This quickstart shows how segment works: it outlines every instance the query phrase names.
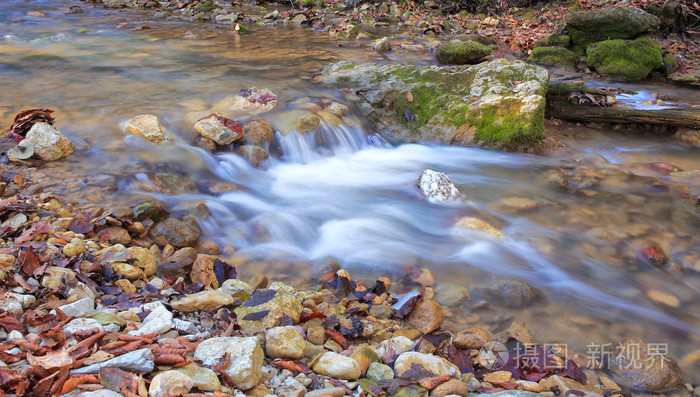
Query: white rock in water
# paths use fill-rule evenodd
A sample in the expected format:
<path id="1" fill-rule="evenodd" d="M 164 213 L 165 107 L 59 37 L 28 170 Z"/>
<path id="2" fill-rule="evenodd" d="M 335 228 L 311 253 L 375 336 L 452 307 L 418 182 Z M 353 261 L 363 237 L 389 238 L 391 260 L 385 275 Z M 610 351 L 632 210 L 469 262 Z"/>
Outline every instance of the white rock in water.
<path id="1" fill-rule="evenodd" d="M 243 135 L 225 125 L 213 114 L 197 121 L 195 128 L 199 134 L 214 141 L 219 145 L 228 145 L 241 138 Z"/>
<path id="2" fill-rule="evenodd" d="M 391 42 L 388 37 L 383 37 L 375 42 L 375 51 L 382 53 L 391 51 L 392 47 Z"/>
<path id="3" fill-rule="evenodd" d="M 149 315 L 144 318 L 142 327 L 137 330 L 131 331 L 128 334 L 135 335 L 145 335 L 155 333 L 163 333 L 169 331 L 173 325 L 173 315 L 162 303 L 158 302 L 159 304 Z"/>
<path id="4" fill-rule="evenodd" d="M 74 148 L 73 143 L 58 130 L 48 123 L 42 122 L 38 122 L 33 125 L 27 134 L 24 140 L 19 143 L 19 145 L 31 145 L 34 149 L 33 156 L 41 160 L 48 161 L 56 160 L 67 156 L 73 153 Z"/>
<path id="5" fill-rule="evenodd" d="M 94 374 L 99 372 L 100 368 L 108 368 L 110 367 L 117 368 L 138 373 L 151 372 L 154 367 L 154 356 L 150 349 L 145 348 L 128 353 L 103 362 L 76 369 L 70 371 L 71 374 Z"/>
<path id="6" fill-rule="evenodd" d="M 444 173 L 443 173 L 427 169 L 421 173 L 417 183 L 421 191 L 428 201 L 433 202 L 443 202 L 453 200 L 459 197 L 460 193 L 456 187 Z"/>
<path id="7" fill-rule="evenodd" d="M 136 134 L 141 135 L 148 140 L 155 143 L 160 143 L 169 139 L 169 138 L 164 130 L 160 121 L 156 116 L 149 114 L 142 114 L 144 115 L 139 115 L 132 118 L 127 121 L 124 126 L 125 131 L 131 134 Z"/>
<path id="8" fill-rule="evenodd" d="M 211 366 L 219 363 L 219 361 L 226 353 L 230 353 L 230 362 L 225 369 L 235 386 L 243 390 L 247 390 L 255 386 L 260 382 L 262 375 L 262 367 L 264 356 L 259 340 L 255 337 L 215 337 L 203 341 L 198 346 L 194 353 L 194 357 L 199 360 L 205 365 Z"/>

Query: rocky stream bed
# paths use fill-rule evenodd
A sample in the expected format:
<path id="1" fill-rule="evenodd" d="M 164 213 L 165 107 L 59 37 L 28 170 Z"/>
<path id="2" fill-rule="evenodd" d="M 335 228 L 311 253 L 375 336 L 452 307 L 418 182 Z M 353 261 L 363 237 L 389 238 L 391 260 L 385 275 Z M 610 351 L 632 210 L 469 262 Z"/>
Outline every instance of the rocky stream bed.
<path id="1" fill-rule="evenodd" d="M 360 60 L 412 45 L 389 35 L 343 60 L 316 49 L 303 62 L 322 66 L 294 82 L 302 89 L 239 85 L 264 69 L 236 70 L 204 50 L 183 67 L 166 58 L 152 94 L 164 102 L 184 77 L 201 78 L 190 70 L 206 64 L 224 71 L 215 79 L 202 77 L 166 117 L 147 111 L 152 99 L 124 91 L 110 81 L 103 86 L 140 104 L 134 108 L 110 102 L 117 116 L 97 102 L 92 115 L 71 126 L 61 120 L 78 118 L 86 98 L 97 101 L 103 94 L 91 92 L 41 98 L 7 106 L 2 119 L 8 122 L 0 170 L 0 394 L 47 396 L 384 396 L 560 396 L 697 395 L 699 282 L 697 126 L 648 127 L 638 124 L 589 124 L 582 138 L 579 126 L 545 118 L 549 80 L 574 71 L 575 54 L 588 46 L 589 67 L 630 81 L 652 74 L 667 76 L 660 46 L 647 37 L 663 20 L 635 9 L 621 36 L 589 37 L 602 27 L 567 19 L 572 38 L 549 37 L 535 48 L 562 48 L 553 62 L 572 60 L 564 69 L 552 69 L 497 54 L 474 38 L 419 48 L 434 48 L 438 60 L 452 66 L 437 66 L 431 53 L 414 63 Z M 285 12 L 259 9 L 254 19 L 230 2 L 199 2 L 189 6 L 175 2 L 103 0 L 101 6 L 150 10 L 126 16 L 208 20 L 238 36 L 257 23 L 265 30 L 286 23 L 306 26 L 321 35 L 330 30 L 346 46 L 363 33 L 355 24 L 324 24 L 333 13 L 314 14 L 311 3 Z M 140 41 L 127 34 L 123 54 L 104 63 L 84 42 L 70 48 L 73 38 L 48 36 L 60 55 L 42 53 L 46 38 L 31 38 L 28 51 L 14 35 L 2 43 L 10 59 L 0 73 L 21 73 L 20 62 L 44 72 L 43 62 L 65 63 L 88 62 L 87 72 L 134 76 L 129 68 L 110 65 L 131 59 L 145 67 L 169 30 Z M 603 66 L 618 62 L 595 53 L 639 41 L 660 55 L 626 68 Z M 605 107 L 650 94 L 605 89 L 566 98 L 575 105 Z M 408 15 L 364 22 L 383 33 L 400 25 L 425 32 L 445 28 L 445 20 L 407 23 Z M 23 9 L 2 23 L 31 23 L 47 14 Z M 191 98 L 191 92 L 213 90 L 238 73 L 235 90 L 225 86 L 215 97 Z M 546 153 L 542 157 L 449 146 L 483 147 Z M 71 19 L 85 11 L 76 2 L 55 7 Z M 191 28 L 183 36 L 200 47 L 209 33 Z M 597 138 L 612 129 L 631 130 L 635 137 Z M 363 9 L 397 15 L 393 3 Z M 177 45 L 165 49 L 178 60 L 190 58 Z M 587 333 L 610 341 L 580 346 Z M 582 305 L 610 313 L 588 318 Z M 696 107 L 667 99 L 668 105 L 685 110 Z M 274 71 L 260 80 L 273 82 L 278 74 L 298 72 Z M 664 106 L 657 94 L 645 106 Z M 603 12 L 594 19 L 620 22 Z M 491 22 L 482 17 L 478 26 L 488 28 Z M 62 73 L 63 81 L 81 80 Z M 681 349 L 668 348 L 676 338 Z M 225 45 L 240 46 L 240 37 Z"/>

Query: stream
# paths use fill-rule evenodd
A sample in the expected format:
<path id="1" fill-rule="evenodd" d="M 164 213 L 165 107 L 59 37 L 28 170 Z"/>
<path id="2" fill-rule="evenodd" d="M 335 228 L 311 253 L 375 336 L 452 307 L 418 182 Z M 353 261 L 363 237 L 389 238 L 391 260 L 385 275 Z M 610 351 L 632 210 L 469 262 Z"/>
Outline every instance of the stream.
<path id="1" fill-rule="evenodd" d="M 427 65 L 435 63 L 432 54 L 402 48 L 383 56 L 366 47 L 340 46 L 325 33 L 292 26 L 269 28 L 254 25 L 250 34 L 231 33 L 231 26 L 166 21 L 135 10 L 116 11 L 68 0 L 4 0 L 0 12 L 0 126 L 9 127 L 19 110 L 42 107 L 55 109 L 56 127 L 73 140 L 77 151 L 69 158 L 38 168 L 42 186 L 84 206 L 111 208 L 153 198 L 166 202 L 175 215 L 196 214 L 206 240 L 216 241 L 244 278 L 263 273 L 275 280 L 301 284 L 331 262 L 339 264 L 354 276 L 370 280 L 382 275 L 398 277 L 406 266 L 431 269 L 437 295 L 453 299 L 445 326 L 454 330 L 479 325 L 497 334 L 516 320 L 524 320 L 538 343 L 559 343 L 580 354 L 584 363 L 590 345 L 615 344 L 626 337 L 643 337 L 646 342 L 668 344 L 668 353 L 679 361 L 687 382 L 700 383 L 700 360 L 682 359 L 700 349 L 700 206 L 694 197 L 700 195 L 700 152 L 668 136 L 643 131 L 565 124 L 551 125 L 566 146 L 547 157 L 467 148 L 409 144 L 396 146 L 366 137 L 369 123 L 356 114 L 347 115 L 339 127 L 324 123 L 319 131 L 301 136 L 292 126 L 299 115 L 317 110 L 319 102 L 343 101 L 341 92 L 313 83 L 311 77 L 329 63 L 340 60 Z M 274 155 L 259 169 L 232 153 L 209 154 L 194 143 L 193 117 L 245 87 L 269 88 L 280 97 L 277 108 L 261 115 L 275 126 L 276 140 L 268 149 Z M 521 308 L 486 302 L 485 286 L 502 279 L 525 281 L 539 291 L 539 299 Z M 463 193 L 464 199 L 450 204 L 426 202 L 416 187 L 417 177 L 427 168 L 446 173 Z M 125 136 L 122 127 L 127 118 L 146 113 L 157 115 L 175 139 L 171 144 L 154 145 L 136 136 Z M 462 216 L 480 217 L 500 229 L 508 237 L 501 239 L 453 227 Z M 652 91 L 671 96 L 677 102 L 700 103 L 699 92 L 660 84 L 635 87 L 648 97 Z M 640 259 L 639 251 L 650 245 L 662 248 L 678 271 L 661 270 Z M 555 189 L 544 176 L 557 169 L 568 179 L 568 189 Z M 69 5 L 79 4 L 86 12 L 66 15 Z M 657 163 L 669 163 L 684 172 L 669 173 Z M 152 186 L 154 176 L 166 187 Z"/>

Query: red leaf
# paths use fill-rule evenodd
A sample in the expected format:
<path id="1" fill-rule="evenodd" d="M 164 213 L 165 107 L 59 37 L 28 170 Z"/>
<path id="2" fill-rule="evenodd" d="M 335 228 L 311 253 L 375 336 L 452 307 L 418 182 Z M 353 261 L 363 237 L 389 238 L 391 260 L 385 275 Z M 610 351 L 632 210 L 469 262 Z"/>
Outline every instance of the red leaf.
<path id="1" fill-rule="evenodd" d="M 25 275 L 29 277 L 33 277 L 37 269 L 40 268 L 41 264 L 38 258 L 34 253 L 32 247 L 27 247 L 26 249 L 22 249 L 18 257 L 18 261 L 21 270 Z"/>
<path id="2" fill-rule="evenodd" d="M 10 331 L 16 330 L 22 333 L 26 333 L 27 329 L 18 319 L 14 317 L 7 316 L 0 318 L 0 327 L 4 328 L 7 333 L 12 332 Z"/>
<path id="3" fill-rule="evenodd" d="M 457 366 L 462 373 L 469 373 L 474 371 L 472 362 L 470 358 L 470 353 L 469 349 L 457 349 L 454 345 L 450 345 L 448 349 L 448 353 L 447 360 Z"/>
<path id="4" fill-rule="evenodd" d="M 348 349 L 349 346 L 346 338 L 341 334 L 337 331 L 330 329 L 325 329 L 325 333 L 329 336 L 336 342 L 344 349 Z"/>
<path id="5" fill-rule="evenodd" d="M 50 109 L 31 109 L 29 110 L 21 111 L 15 118 L 13 123 L 9 131 L 10 136 L 17 142 L 23 140 L 27 133 L 35 123 L 41 122 L 45 122 L 52 125 L 54 124 L 55 120 L 50 114 L 54 111 Z"/>
<path id="6" fill-rule="evenodd" d="M 94 224 L 91 223 L 86 219 L 82 217 L 77 218 L 70 224 L 69 229 L 71 231 L 78 234 L 86 234 L 90 232 L 94 229 Z"/>
<path id="7" fill-rule="evenodd" d="M 235 121 L 231 119 L 227 118 L 223 116 L 218 113 L 211 113 L 213 114 L 209 116 L 214 116 L 217 120 L 223 124 L 228 128 L 232 130 L 242 137 L 244 134 L 242 127 Z"/>
<path id="8" fill-rule="evenodd" d="M 271 362 L 272 365 L 295 372 L 299 372 L 301 373 L 308 374 L 312 372 L 304 363 L 298 361 L 290 360 L 275 360 Z"/>
<path id="9" fill-rule="evenodd" d="M 47 222 L 39 222 L 33 224 L 30 228 L 24 231 L 20 237 L 16 238 L 14 242 L 17 245 L 21 245 L 33 239 L 38 235 L 43 233 L 47 233 L 51 228 L 50 224 Z"/>

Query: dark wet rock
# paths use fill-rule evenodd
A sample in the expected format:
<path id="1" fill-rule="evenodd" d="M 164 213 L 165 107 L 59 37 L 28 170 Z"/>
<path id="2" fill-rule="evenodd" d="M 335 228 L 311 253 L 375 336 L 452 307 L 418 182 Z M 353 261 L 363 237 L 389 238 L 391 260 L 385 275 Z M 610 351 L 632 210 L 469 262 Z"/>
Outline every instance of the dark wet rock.
<path id="1" fill-rule="evenodd" d="M 243 126 L 245 137 L 245 142 L 250 145 L 261 145 L 266 142 L 272 142 L 275 137 L 273 128 L 270 122 L 264 119 L 257 119 L 249 122 Z"/>
<path id="2" fill-rule="evenodd" d="M 439 61 L 443 64 L 474 64 L 491 54 L 492 51 L 490 47 L 471 40 L 460 40 L 456 39 L 448 42 L 438 47 L 436 55 Z"/>
<path id="3" fill-rule="evenodd" d="M 627 385 L 635 389 L 656 392 L 660 392 L 684 385 L 680 369 L 676 361 L 669 357 L 664 350 L 664 347 L 656 344 L 647 344 L 639 338 L 629 338 L 622 341 L 615 352 L 615 356 L 610 363 L 612 372 L 619 377 L 620 383 Z"/>
<path id="4" fill-rule="evenodd" d="M 514 147 L 539 141 L 544 135 L 544 98 L 549 80 L 549 74 L 546 69 L 522 62 L 500 59 L 468 67 L 425 67 L 367 64 L 358 64 L 345 61 L 329 65 L 317 80 L 323 83 L 343 87 L 362 87 L 362 95 L 349 94 L 348 99 L 356 104 L 361 112 L 391 139 L 397 141 L 465 145 L 477 143 L 495 147 Z"/>
<path id="5" fill-rule="evenodd" d="M 534 339 L 530 331 L 526 326 L 526 323 L 523 321 L 515 321 L 504 331 L 498 335 L 497 340 L 505 343 L 509 338 L 513 338 L 525 344 L 530 344 L 534 343 Z"/>
<path id="6" fill-rule="evenodd" d="M 502 305 L 510 307 L 518 308 L 526 306 L 537 298 L 538 294 L 536 289 L 524 282 L 512 280 L 500 280 L 491 284 L 488 288 L 488 294 Z"/>
<path id="7" fill-rule="evenodd" d="M 648 76 L 651 71 L 664 65 L 660 45 L 648 37 L 642 37 L 631 41 L 619 39 L 597 42 L 589 45 L 586 50 L 588 66 L 594 68 L 598 73 L 608 75 L 614 78 L 626 81 L 638 81 Z"/>
<path id="8" fill-rule="evenodd" d="M 140 221 L 143 221 L 147 219 L 150 219 L 156 222 L 166 218 L 169 214 L 169 213 L 162 203 L 160 203 L 153 201 L 147 201 L 137 205 L 132 208 L 134 218 Z"/>
<path id="9" fill-rule="evenodd" d="M 196 227 L 190 224 L 174 218 L 170 218 L 163 221 L 156 223 L 150 232 L 151 238 L 158 244 L 162 246 L 168 244 L 178 248 L 195 246 L 201 234 L 200 230 Z"/>
<path id="10" fill-rule="evenodd" d="M 634 7 L 616 7 L 571 13 L 565 16 L 566 27 L 574 44 L 582 47 L 595 42 L 613 39 L 631 39 L 650 32 L 658 28 L 661 22 L 658 17 Z"/>
<path id="11" fill-rule="evenodd" d="M 568 189 L 568 182 L 567 178 L 565 174 L 562 170 L 556 169 L 552 169 L 546 171 L 541 174 L 540 180 L 546 184 L 557 188 L 564 189 Z"/>
<path id="12" fill-rule="evenodd" d="M 431 300 L 424 300 L 416 306 L 408 317 L 408 324 L 412 327 L 419 330 L 425 334 L 427 334 L 438 329 L 441 325 L 444 319 L 443 311 L 439 303 Z"/>
<path id="13" fill-rule="evenodd" d="M 476 328 L 470 328 L 459 332 L 453 336 L 453 342 L 456 347 L 463 349 L 479 349 L 491 340 L 488 332 L 484 329 L 474 327 Z"/>
<path id="14" fill-rule="evenodd" d="M 127 230 L 121 227 L 110 227 L 103 230 L 98 233 L 98 239 L 101 241 L 105 241 L 112 245 L 117 244 L 128 245 L 132 240 Z"/>
<path id="15" fill-rule="evenodd" d="M 203 136 L 198 136 L 196 139 L 197 145 L 201 148 L 211 153 L 216 153 L 218 149 L 217 143 L 212 140 Z"/>

